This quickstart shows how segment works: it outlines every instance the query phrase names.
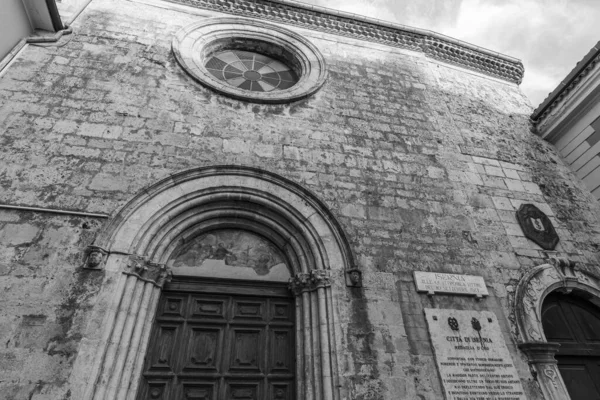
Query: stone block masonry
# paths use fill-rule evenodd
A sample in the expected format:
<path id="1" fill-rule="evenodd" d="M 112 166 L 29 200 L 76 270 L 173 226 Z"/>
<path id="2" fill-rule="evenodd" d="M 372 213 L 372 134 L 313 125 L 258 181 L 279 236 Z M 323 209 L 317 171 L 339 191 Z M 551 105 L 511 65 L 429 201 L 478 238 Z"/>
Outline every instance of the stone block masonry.
<path id="1" fill-rule="evenodd" d="M 335 283 L 337 317 L 346 336 L 339 338 L 346 350 L 339 354 L 342 398 L 361 400 L 402 398 L 430 400 L 443 398 L 423 312 L 424 308 L 473 309 L 495 312 L 529 399 L 543 398 L 514 342 L 509 300 L 516 281 L 524 272 L 557 254 L 577 261 L 586 270 L 598 266 L 600 233 L 598 204 L 564 164 L 555 149 L 530 132 L 527 119 L 532 109 L 517 85 L 428 59 L 421 53 L 290 26 L 313 42 L 325 56 L 329 75 L 322 89 L 307 99 L 284 105 L 259 105 L 230 99 L 204 88 L 183 72 L 170 50 L 171 37 L 181 27 L 218 12 L 131 1 L 94 0 L 73 26 L 74 34 L 61 39 L 56 46 L 29 46 L 0 80 L 0 203 L 113 214 L 145 187 L 173 173 L 200 166 L 231 164 L 262 168 L 301 184 L 324 202 L 343 225 L 365 280 L 362 290 L 347 290 L 342 281 Z M 77 392 L 67 381 L 102 280 L 102 272 L 82 270 L 82 250 L 91 242 L 104 220 L 17 211 L 0 211 L 0 298 L 4 306 L 0 318 L 0 367 L 5 373 L 0 389 L 5 399 L 62 400 Z M 479 275 L 485 278 L 491 295 L 483 300 L 445 295 L 430 297 L 415 292 L 412 270 Z M 522 235 L 514 214 L 522 203 L 532 203 L 549 216 L 561 239 L 556 253 L 546 252 Z"/>

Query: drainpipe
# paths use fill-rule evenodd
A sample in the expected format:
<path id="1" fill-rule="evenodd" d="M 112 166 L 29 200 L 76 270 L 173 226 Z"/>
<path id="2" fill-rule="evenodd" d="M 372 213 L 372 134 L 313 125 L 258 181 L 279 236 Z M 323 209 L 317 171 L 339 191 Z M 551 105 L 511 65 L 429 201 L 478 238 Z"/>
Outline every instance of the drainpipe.
<path id="1" fill-rule="evenodd" d="M 51 19 L 54 30 L 58 32 L 64 28 L 60 16 L 55 0 L 46 0 L 46 3 Z"/>

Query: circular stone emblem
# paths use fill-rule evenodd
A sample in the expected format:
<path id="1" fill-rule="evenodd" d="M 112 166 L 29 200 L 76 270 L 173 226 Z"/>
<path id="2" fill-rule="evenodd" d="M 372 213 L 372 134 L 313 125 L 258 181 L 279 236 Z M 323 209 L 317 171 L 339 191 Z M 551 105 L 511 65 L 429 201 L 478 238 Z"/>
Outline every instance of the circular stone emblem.
<path id="1" fill-rule="evenodd" d="M 178 32 L 173 40 L 173 51 L 180 65 L 194 78 L 202 84 L 216 91 L 241 100 L 263 103 L 282 103 L 294 101 L 313 94 L 321 87 L 326 78 L 324 58 L 314 45 L 296 33 L 277 26 L 243 18 L 210 18 L 183 28 Z"/>

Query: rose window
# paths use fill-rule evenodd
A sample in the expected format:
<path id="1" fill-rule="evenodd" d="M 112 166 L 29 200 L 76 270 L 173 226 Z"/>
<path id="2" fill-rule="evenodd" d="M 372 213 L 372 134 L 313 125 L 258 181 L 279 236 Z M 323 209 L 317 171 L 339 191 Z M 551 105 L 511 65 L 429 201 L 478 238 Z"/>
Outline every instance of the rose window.
<path id="1" fill-rule="evenodd" d="M 283 63 L 265 55 L 247 51 L 233 50 L 225 50 L 212 55 L 207 62 L 205 66 L 208 71 L 218 79 L 227 83 L 228 85 L 242 89 L 258 92 L 270 92 L 276 90 L 282 90 L 292 87 L 298 80 L 296 73 L 289 67 Z"/>

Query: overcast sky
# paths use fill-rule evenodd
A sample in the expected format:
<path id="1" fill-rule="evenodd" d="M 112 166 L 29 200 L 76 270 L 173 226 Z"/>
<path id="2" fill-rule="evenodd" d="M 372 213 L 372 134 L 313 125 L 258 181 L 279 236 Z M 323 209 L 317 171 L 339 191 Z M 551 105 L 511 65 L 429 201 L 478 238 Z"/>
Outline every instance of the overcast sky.
<path id="1" fill-rule="evenodd" d="M 520 59 L 525 66 L 525 76 L 521 88 L 536 108 L 600 39 L 600 0 L 301 0 L 304 2 L 386 20 L 437 32 Z"/>

